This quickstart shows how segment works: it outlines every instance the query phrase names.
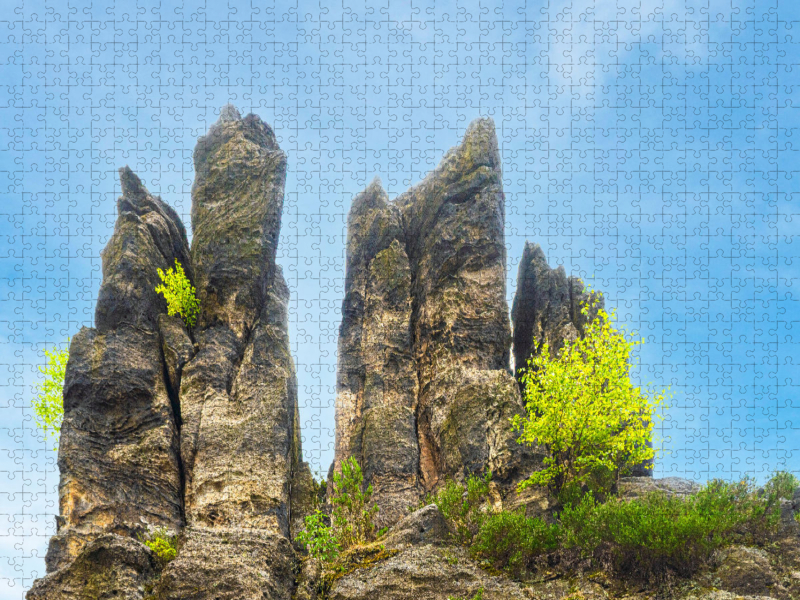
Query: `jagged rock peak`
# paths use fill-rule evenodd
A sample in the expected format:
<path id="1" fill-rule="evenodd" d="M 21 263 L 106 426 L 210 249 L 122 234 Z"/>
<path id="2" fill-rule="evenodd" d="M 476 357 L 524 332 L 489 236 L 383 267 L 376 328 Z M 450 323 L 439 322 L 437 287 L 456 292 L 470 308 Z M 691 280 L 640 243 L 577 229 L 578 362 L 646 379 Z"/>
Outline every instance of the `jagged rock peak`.
<path id="1" fill-rule="evenodd" d="M 351 219 L 367 211 L 386 207 L 389 202 L 388 196 L 383 187 L 379 176 L 375 176 L 368 186 L 354 197 L 352 201 L 348 219 Z"/>
<path id="2" fill-rule="evenodd" d="M 72 337 L 63 393 L 64 415 L 59 442 L 59 512 L 57 534 L 51 538 L 46 559 L 48 573 L 70 565 L 87 547 L 105 533 L 132 537 L 152 526 L 164 526 L 176 532 L 182 522 L 182 481 L 176 414 L 166 378 L 160 328 L 167 307 L 163 298 L 154 291 L 160 280 L 156 270 L 172 267 L 177 258 L 192 273 L 185 231 L 176 213 L 157 197 L 152 196 L 128 166 L 119 170 L 122 189 L 114 232 L 102 252 L 103 274 L 95 315 L 96 328 L 83 328 Z M 36 589 L 47 590 L 59 585 L 56 579 L 48 578 Z M 178 323 L 175 330 L 183 330 L 183 323 Z"/>
<path id="3" fill-rule="evenodd" d="M 166 307 L 165 300 L 154 291 L 160 281 L 156 269 L 173 267 L 176 259 L 185 265 L 190 279 L 192 275 L 186 231 L 177 213 L 158 197 L 150 194 L 136 174 L 127 166 L 119 170 L 122 193 L 117 202 L 118 218 L 115 225 L 115 232 L 101 253 L 103 261 L 103 281 L 100 288 L 95 313 L 96 327 L 101 331 L 108 331 L 124 323 L 151 330 L 157 329 L 158 314 Z"/>
<path id="4" fill-rule="evenodd" d="M 224 166 L 220 163 L 226 160 L 225 152 L 221 155 L 215 153 L 233 138 L 237 138 L 240 142 L 246 140 L 258 147 L 269 150 L 280 151 L 273 129 L 258 116 L 252 113 L 242 118 L 238 110 L 233 105 L 229 104 L 221 109 L 218 119 L 209 129 L 205 136 L 199 138 L 194 151 L 194 165 L 197 172 L 202 171 L 209 162 L 217 167 Z"/>
<path id="5" fill-rule="evenodd" d="M 377 179 L 354 197 L 349 214 L 345 289 L 339 342 L 336 414 L 336 467 L 350 455 L 361 461 L 366 480 L 373 485 L 384 525 L 395 522 L 420 494 L 435 488 L 443 479 L 491 469 L 500 481 L 510 482 L 519 470 L 522 447 L 516 444 L 507 420 L 524 409 L 509 368 L 511 333 L 505 294 L 504 200 L 498 146 L 492 119 L 477 119 L 470 124 L 462 139 L 422 181 L 390 202 Z"/>
<path id="6" fill-rule="evenodd" d="M 193 260 L 198 279 L 197 288 L 202 307 L 201 322 L 204 327 L 216 322 L 228 324 L 238 337 L 242 338 L 253 323 L 265 299 L 270 277 L 274 267 L 284 199 L 286 156 L 278 145 L 272 129 L 257 116 L 251 114 L 242 119 L 222 120 L 212 126 L 207 135 L 199 138 L 194 155 L 196 175 L 192 190 Z"/>
<path id="7" fill-rule="evenodd" d="M 222 122 L 241 120 L 241 115 L 237 108 L 232 104 L 227 104 L 220 109 L 219 117 L 217 123 L 224 123 Z"/>
<path id="8" fill-rule="evenodd" d="M 591 294 L 587 292 L 581 279 L 573 276 L 568 277 L 563 266 L 550 269 L 544 252 L 538 244 L 526 242 L 519 266 L 516 291 L 512 308 L 512 320 L 514 324 L 514 360 L 518 378 L 520 369 L 525 367 L 530 356 L 539 354 L 545 342 L 549 345 L 551 353 L 556 353 L 562 348 L 565 341 L 577 339 L 583 333 L 585 325 L 593 319 L 598 309 L 604 306 L 603 296 L 598 291 Z M 582 309 L 595 296 L 599 301 L 588 316 L 581 313 Z"/>
<path id="9" fill-rule="evenodd" d="M 130 199 L 145 197 L 150 195 L 142 183 L 141 179 L 127 165 L 119 169 L 119 175 L 122 193 L 122 196 L 132 198 Z"/>

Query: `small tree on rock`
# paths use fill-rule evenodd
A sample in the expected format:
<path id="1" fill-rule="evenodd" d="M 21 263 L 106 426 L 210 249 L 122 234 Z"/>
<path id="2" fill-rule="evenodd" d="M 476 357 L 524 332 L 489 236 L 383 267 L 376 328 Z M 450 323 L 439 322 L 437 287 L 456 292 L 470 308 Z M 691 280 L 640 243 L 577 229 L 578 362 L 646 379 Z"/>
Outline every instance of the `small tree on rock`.
<path id="1" fill-rule="evenodd" d="M 42 429 L 45 439 L 50 432 L 55 437 L 59 436 L 61 424 L 63 420 L 63 390 L 66 368 L 69 356 L 69 338 L 63 350 L 56 347 L 50 350 L 44 349 L 45 365 L 37 367 L 43 379 L 33 387 L 35 395 L 32 404 L 34 412 L 34 419 L 37 426 Z"/>
<path id="2" fill-rule="evenodd" d="M 177 314 L 181 316 L 186 326 L 190 328 L 194 326 L 199 309 L 199 302 L 195 295 L 195 289 L 186 275 L 180 262 L 176 259 L 174 268 L 169 268 L 165 273 L 161 268 L 157 269 L 158 274 L 162 281 L 160 285 L 156 286 L 155 291 L 163 295 L 167 302 L 168 314 L 172 316 Z"/>
<path id="3" fill-rule="evenodd" d="M 624 333 L 612 327 L 615 311 L 610 316 L 600 307 L 595 318 L 586 327 L 583 337 L 566 343 L 557 356 L 551 358 L 549 346 L 545 343 L 540 354 L 531 358 L 522 378 L 527 416 L 517 415 L 514 420 L 515 429 L 521 430 L 520 443 L 544 444 L 550 452 L 542 468 L 520 484 L 521 489 L 530 485 L 547 485 L 564 502 L 574 498 L 584 486 L 597 493 L 608 493 L 618 477 L 632 467 L 654 458 L 654 450 L 648 443 L 651 439 L 655 412 L 664 402 L 664 393 L 650 395 L 631 383 L 629 361 L 632 348 L 641 342 L 628 341 Z M 583 307 L 582 311 L 586 316 L 597 302 L 597 298 Z"/>

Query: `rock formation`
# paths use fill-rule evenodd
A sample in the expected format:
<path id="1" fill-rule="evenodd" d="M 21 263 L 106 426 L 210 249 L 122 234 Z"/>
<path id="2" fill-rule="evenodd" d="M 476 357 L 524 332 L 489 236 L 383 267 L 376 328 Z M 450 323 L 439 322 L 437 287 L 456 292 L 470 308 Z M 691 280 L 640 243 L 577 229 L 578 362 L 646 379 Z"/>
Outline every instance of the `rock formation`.
<path id="1" fill-rule="evenodd" d="M 433 490 L 442 479 L 492 469 L 497 482 L 508 482 L 518 475 L 523 461 L 532 469 L 539 457 L 517 445 L 507 420 L 524 409 L 509 366 L 511 335 L 505 292 L 504 202 L 499 154 L 492 120 L 480 118 L 469 125 L 461 144 L 450 150 L 436 169 L 420 183 L 390 203 L 378 180 L 354 198 L 348 219 L 346 278 L 339 346 L 338 393 L 336 407 L 336 464 L 353 455 L 363 466 L 366 480 L 374 486 L 381 524 L 396 522 L 424 491 Z"/>
<path id="2" fill-rule="evenodd" d="M 253 114 L 243 118 L 229 105 L 196 148 L 192 214 L 194 237 L 190 253 L 184 229 L 175 211 L 148 193 L 130 169 L 121 169 L 122 194 L 115 232 L 103 253 L 103 279 L 96 312 L 96 329 L 84 329 L 72 339 L 65 388 L 65 414 L 58 460 L 61 471 L 59 527 L 48 552 L 48 575 L 30 590 L 28 598 L 83 598 L 90 588 L 97 598 L 113 592 L 127 598 L 142 598 L 146 586 L 159 598 L 291 598 L 294 582 L 294 555 L 289 530 L 310 504 L 302 495 L 314 487 L 309 468 L 301 459 L 296 380 L 288 339 L 288 290 L 275 259 L 283 201 L 286 160 L 270 127 Z M 201 304 L 200 319 L 191 334 L 178 317 L 167 317 L 165 300 L 155 292 L 158 268 L 168 269 L 177 258 L 196 287 Z M 180 533 L 178 557 L 161 573 L 152 552 L 136 539 L 156 526 Z M 93 584 L 85 582 L 88 565 L 94 565 Z"/>
<path id="3" fill-rule="evenodd" d="M 298 561 L 296 535 L 314 504 L 318 488 L 302 458 L 295 373 L 288 340 L 288 288 L 275 261 L 283 202 L 286 160 L 271 128 L 254 115 L 243 117 L 229 105 L 195 148 L 191 251 L 178 214 L 148 192 L 128 167 L 119 170 L 122 188 L 115 231 L 103 253 L 103 276 L 93 329 L 84 328 L 72 338 L 64 392 L 65 413 L 61 433 L 58 529 L 47 552 L 48 573 L 28 591 L 28 600 L 116 598 L 127 600 L 319 600 L 321 571 L 313 560 Z M 479 118 L 427 178 L 391 202 L 377 179 L 354 198 L 348 219 L 346 277 L 338 361 L 335 468 L 351 455 L 359 461 L 380 507 L 377 524 L 393 526 L 386 537 L 369 547 L 349 549 L 348 566 L 325 584 L 328 599 L 472 597 L 483 589 L 487 599 L 547 597 L 560 600 L 576 593 L 608 598 L 611 587 L 588 578 L 521 583 L 482 569 L 463 548 L 452 543 L 449 524 L 433 504 L 408 515 L 408 508 L 446 479 L 493 471 L 492 499 L 506 508 L 522 507 L 550 516 L 547 492 L 535 487 L 517 495 L 515 484 L 541 465 L 542 451 L 517 444 L 509 419 L 525 410 L 510 364 L 512 336 L 505 296 L 504 204 L 499 154 L 492 120 Z M 525 246 L 513 310 L 515 359 L 518 367 L 547 340 L 555 349 L 581 333 L 587 319 L 579 311 L 589 298 L 580 281 L 548 266 L 539 246 Z M 762 595 L 784 583 L 788 571 L 745 549 L 718 557 L 729 590 Z M 195 285 L 201 306 L 198 322 L 190 332 L 179 317 L 169 317 L 164 299 L 156 293 L 157 270 L 172 267 L 177 259 Z M 619 485 L 626 498 L 654 489 L 685 496 L 696 489 L 684 480 L 631 478 Z M 158 527 L 179 534 L 177 556 L 166 565 L 139 538 Z M 780 509 L 785 533 L 796 537 L 800 492 Z M 781 599 L 800 587 L 785 583 Z M 738 575 L 746 560 L 748 582 Z"/>
<path id="4" fill-rule="evenodd" d="M 166 303 L 154 290 L 159 281 L 156 269 L 173 267 L 175 259 L 189 265 L 189 249 L 185 231 L 176 213 L 158 198 L 151 196 L 128 167 L 120 170 L 122 194 L 118 202 L 118 218 L 114 232 L 102 254 L 103 278 L 96 307 L 95 328 L 83 328 L 72 339 L 64 389 L 64 412 L 58 460 L 61 476 L 59 488 L 60 515 L 57 534 L 51 540 L 46 560 L 48 571 L 59 569 L 75 559 L 87 543 L 105 533 L 133 536 L 146 530 L 149 525 L 177 530 L 182 522 L 182 471 L 179 447 L 176 398 L 170 396 L 159 332 L 159 313 L 166 313 Z"/>
<path id="5" fill-rule="evenodd" d="M 354 199 L 348 219 L 347 262 L 343 314 L 339 343 L 338 395 L 336 409 L 336 455 L 339 461 L 354 455 L 362 467 L 366 481 L 372 484 L 380 507 L 378 522 L 382 524 L 395 515 L 405 514 L 407 507 L 417 501 L 421 489 L 418 476 L 419 450 L 416 427 L 417 376 L 412 344 L 412 275 L 397 208 L 389 203 L 378 179 Z"/>
<path id="6" fill-rule="evenodd" d="M 591 294 L 586 291 L 581 280 L 573 276 L 567 277 L 563 265 L 551 270 L 543 251 L 539 245 L 526 242 L 518 270 L 517 287 L 512 308 L 512 319 L 514 327 L 514 337 L 513 341 L 515 369 L 519 378 L 519 369 L 525 368 L 531 355 L 539 355 L 545 342 L 550 346 L 551 355 L 557 354 L 566 341 L 577 339 L 583 333 L 586 323 L 592 320 L 598 309 L 604 307 L 603 295 L 597 293 Z M 595 306 L 591 306 L 589 316 L 582 314 L 581 310 L 595 298 L 599 301 Z"/>

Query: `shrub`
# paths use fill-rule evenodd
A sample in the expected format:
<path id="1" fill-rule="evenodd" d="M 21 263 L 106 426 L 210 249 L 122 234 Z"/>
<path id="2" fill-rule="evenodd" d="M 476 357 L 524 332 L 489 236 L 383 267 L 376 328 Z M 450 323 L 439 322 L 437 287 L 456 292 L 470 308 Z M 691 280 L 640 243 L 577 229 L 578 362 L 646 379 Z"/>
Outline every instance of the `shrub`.
<path id="1" fill-rule="evenodd" d="M 772 497 L 777 501 L 781 499 L 791 500 L 796 489 L 800 486 L 800 482 L 796 476 L 791 473 L 784 471 L 776 471 L 772 477 L 765 486 L 764 490 L 768 497 Z"/>
<path id="2" fill-rule="evenodd" d="M 687 498 L 671 497 L 662 492 L 653 492 L 631 501 L 614 500 L 599 505 L 590 494 L 574 505 L 566 506 L 560 515 L 563 547 L 577 549 L 584 557 L 592 557 L 608 564 L 622 574 L 636 574 L 642 577 L 660 576 L 670 569 L 686 576 L 706 562 L 715 549 L 735 542 L 756 543 L 766 540 L 775 530 L 780 514 L 768 494 L 758 494 L 749 480 L 733 483 L 715 480 L 710 482 L 697 493 Z"/>
<path id="3" fill-rule="evenodd" d="M 559 525 L 550 525 L 537 518 L 526 517 L 523 511 L 503 511 L 486 516 L 470 549 L 473 557 L 487 560 L 495 570 L 505 570 L 518 577 L 526 571 L 533 570 L 533 559 L 557 548 L 559 539 Z"/>
<path id="4" fill-rule="evenodd" d="M 167 302 L 168 312 L 170 316 L 177 314 L 181 316 L 186 326 L 190 328 L 195 325 L 196 317 L 199 312 L 199 302 L 195 296 L 195 289 L 185 274 L 181 263 L 176 259 L 174 269 L 170 268 L 165 272 L 160 269 L 156 269 L 163 284 L 156 286 L 155 291 L 163 295 Z"/>
<path id="5" fill-rule="evenodd" d="M 160 527 L 155 529 L 146 535 L 138 537 L 144 544 L 154 552 L 162 567 L 175 558 L 177 553 L 177 536 L 170 533 L 165 527 Z"/>
<path id="6" fill-rule="evenodd" d="M 66 367 L 69 356 L 69 338 L 64 349 L 59 349 L 55 347 L 51 350 L 44 350 L 45 358 L 45 365 L 37 368 L 44 379 L 34 387 L 35 396 L 32 402 L 32 407 L 34 411 L 34 419 L 37 426 L 43 430 L 45 438 L 51 430 L 54 437 L 58 437 L 63 419 L 63 390 Z"/>
<path id="7" fill-rule="evenodd" d="M 305 528 L 297 535 L 297 540 L 305 546 L 310 556 L 319 559 L 324 562 L 331 562 L 339 555 L 340 547 L 339 543 L 334 535 L 331 527 L 326 524 L 326 517 L 321 511 L 317 510 L 314 514 L 306 516 L 304 520 L 305 524 Z"/>
<path id="8" fill-rule="evenodd" d="M 377 505 L 369 506 L 373 492 L 371 484 L 363 491 L 363 475 L 360 465 L 353 456 L 341 462 L 341 473 L 333 473 L 333 491 L 331 499 L 333 530 L 336 538 L 343 549 L 372 540 L 375 536 L 375 529 L 372 519 L 379 509 Z"/>
<path id="9" fill-rule="evenodd" d="M 444 517 L 450 521 L 454 528 L 457 541 L 463 544 L 469 544 L 480 528 L 486 514 L 483 510 L 483 506 L 488 495 L 491 478 L 491 472 L 487 472 L 482 478 L 471 474 L 465 484 L 452 480 L 447 481 L 442 489 L 434 496 L 434 502 L 441 511 Z"/>
<path id="10" fill-rule="evenodd" d="M 584 337 L 566 343 L 557 357 L 551 357 L 548 344 L 543 344 L 541 353 L 531 358 L 523 375 L 527 416 L 515 416 L 514 427 L 521 430 L 520 443 L 545 444 L 549 452 L 544 469 L 533 474 L 520 485 L 521 489 L 533 484 L 546 485 L 565 503 L 584 485 L 597 494 L 607 494 L 620 473 L 653 457 L 655 451 L 647 444 L 651 439 L 655 411 L 664 401 L 663 393 L 650 396 L 631 383 L 629 362 L 631 349 L 639 342 L 628 342 L 624 333 L 610 326 L 615 312 L 610 316 L 602 309 L 598 309 L 596 318 L 587 326 Z M 587 316 L 591 307 L 587 304 L 582 311 Z"/>

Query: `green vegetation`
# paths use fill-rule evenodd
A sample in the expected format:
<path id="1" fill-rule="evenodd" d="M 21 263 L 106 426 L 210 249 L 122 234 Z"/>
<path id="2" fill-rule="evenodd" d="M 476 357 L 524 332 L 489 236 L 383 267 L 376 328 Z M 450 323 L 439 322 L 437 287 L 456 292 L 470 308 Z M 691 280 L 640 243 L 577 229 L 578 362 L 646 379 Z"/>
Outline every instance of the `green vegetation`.
<path id="1" fill-rule="evenodd" d="M 651 440 L 655 410 L 664 403 L 664 393 L 649 395 L 630 382 L 630 352 L 638 342 L 628 341 L 624 333 L 611 326 L 615 313 L 609 315 L 602 309 L 598 309 L 596 318 L 587 326 L 583 337 L 567 342 L 557 356 L 551 356 L 548 344 L 544 344 L 540 354 L 531 358 L 523 375 L 527 416 L 515 416 L 514 427 L 521 431 L 520 443 L 543 444 L 550 451 L 543 470 L 535 472 L 521 484 L 521 488 L 533 485 L 547 485 L 563 503 L 569 502 L 580 496 L 583 488 L 602 496 L 610 493 L 619 476 L 635 465 L 654 458 L 654 449 L 647 444 Z M 581 311 L 588 316 L 590 307 L 587 303 Z"/>
<path id="2" fill-rule="evenodd" d="M 333 473 L 333 490 L 330 502 L 332 508 L 329 526 L 326 522 L 329 518 L 318 509 L 314 514 L 306 516 L 304 529 L 296 537 L 305 547 L 311 556 L 331 565 L 335 562 L 342 552 L 355 546 L 369 542 L 381 535 L 384 531 L 376 532 L 373 519 L 378 510 L 378 505 L 371 505 L 373 490 L 371 485 L 364 489 L 363 475 L 360 464 L 352 457 L 341 462 L 341 473 Z"/>
<path id="3" fill-rule="evenodd" d="M 378 511 L 378 505 L 369 506 L 373 492 L 371 484 L 363 491 L 363 475 L 360 465 L 353 456 L 341 462 L 341 473 L 333 473 L 333 492 L 330 501 L 332 508 L 332 523 L 334 535 L 344 549 L 373 540 L 376 536 L 373 518 Z"/>
<path id="4" fill-rule="evenodd" d="M 534 571 L 538 557 L 560 556 L 566 566 L 576 559 L 590 559 L 594 565 L 609 568 L 618 574 L 645 579 L 658 578 L 671 571 L 683 575 L 689 575 L 706 562 L 717 548 L 733 544 L 766 544 L 778 531 L 781 499 L 789 499 L 798 485 L 798 480 L 789 473 L 777 472 L 762 489 L 757 489 L 751 480 L 730 483 L 717 480 L 711 481 L 695 494 L 686 497 L 670 496 L 663 492 L 653 492 L 632 500 L 613 498 L 606 502 L 598 502 L 590 492 L 576 502 L 566 505 L 552 523 L 525 516 L 522 512 L 492 511 L 487 502 L 488 478 L 472 476 L 464 483 L 448 482 L 433 500 L 453 526 L 455 540 L 467 546 L 472 557 L 486 566 L 521 579 Z"/>
<path id="5" fill-rule="evenodd" d="M 305 527 L 298 535 L 296 539 L 305 547 L 312 558 L 318 559 L 325 563 L 329 563 L 335 560 L 338 556 L 340 552 L 340 544 L 333 532 L 332 528 L 326 524 L 326 515 L 317 509 L 314 514 L 304 517 Z"/>
<path id="6" fill-rule="evenodd" d="M 56 439 L 60 431 L 63 418 L 63 390 L 66 368 L 69 356 L 69 338 L 62 350 L 55 347 L 51 350 L 44 349 L 45 359 L 45 365 L 37 367 L 44 379 L 34 387 L 35 396 L 32 402 L 32 407 L 34 411 L 36 425 L 43 430 L 45 439 L 50 431 Z"/>
<path id="7" fill-rule="evenodd" d="M 501 511 L 487 516 L 474 539 L 470 549 L 474 557 L 481 558 L 495 570 L 504 570 L 517 578 L 534 569 L 533 559 L 543 554 L 553 551 L 558 547 L 559 529 L 557 525 L 548 524 L 540 519 L 526 517 L 523 511 Z"/>
<path id="8" fill-rule="evenodd" d="M 153 530 L 144 536 L 140 535 L 139 540 L 146 545 L 149 549 L 153 551 L 162 567 L 163 567 L 176 557 L 177 553 L 177 536 L 172 534 L 165 527 L 161 527 Z"/>
<path id="9" fill-rule="evenodd" d="M 487 472 L 483 477 L 470 476 L 465 485 L 455 481 L 447 481 L 444 486 L 435 497 L 433 501 L 441 511 L 445 518 L 453 525 L 456 539 L 459 543 L 468 544 L 479 530 L 487 514 L 482 507 L 484 500 L 488 494 L 491 477 L 491 473 Z"/>
<path id="10" fill-rule="evenodd" d="M 174 268 L 169 268 L 166 273 L 159 268 L 157 272 L 163 283 L 155 287 L 156 292 L 161 294 L 166 298 L 169 316 L 179 314 L 188 328 L 192 328 L 195 324 L 197 315 L 199 311 L 199 302 L 195 296 L 195 289 L 185 274 L 181 263 L 176 259 Z"/>

